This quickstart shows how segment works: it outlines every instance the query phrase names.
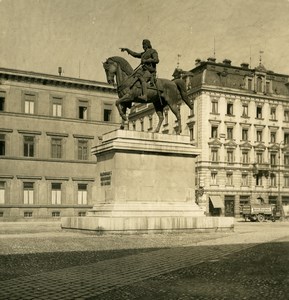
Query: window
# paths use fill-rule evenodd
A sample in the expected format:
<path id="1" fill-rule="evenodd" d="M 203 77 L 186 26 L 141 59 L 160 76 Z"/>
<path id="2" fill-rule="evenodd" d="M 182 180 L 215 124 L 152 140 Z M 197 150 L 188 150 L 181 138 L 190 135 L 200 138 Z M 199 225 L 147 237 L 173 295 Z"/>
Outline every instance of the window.
<path id="1" fill-rule="evenodd" d="M 262 117 L 262 107 L 261 106 L 257 106 L 256 111 L 256 118 L 261 119 Z"/>
<path id="2" fill-rule="evenodd" d="M 271 107 L 270 110 L 270 117 L 272 120 L 276 120 L 276 108 L 275 107 Z"/>
<path id="3" fill-rule="evenodd" d="M 242 117 L 248 117 L 248 104 L 243 104 L 242 107 Z"/>
<path id="4" fill-rule="evenodd" d="M 242 152 L 242 163 L 244 164 L 248 164 L 249 162 L 249 153 L 247 152 Z"/>
<path id="5" fill-rule="evenodd" d="M 4 111 L 5 109 L 5 92 L 1 92 L 0 90 L 0 111 Z"/>
<path id="6" fill-rule="evenodd" d="M 218 127 L 216 126 L 212 126 L 211 129 L 211 138 L 217 138 L 218 136 Z"/>
<path id="7" fill-rule="evenodd" d="M 56 138 L 52 138 L 51 141 L 51 154 L 52 158 L 61 158 L 62 156 L 62 139 Z"/>
<path id="8" fill-rule="evenodd" d="M 78 140 L 78 159 L 81 160 L 87 160 L 88 158 L 88 141 L 86 140 Z"/>
<path id="9" fill-rule="evenodd" d="M 51 183 L 51 202 L 53 205 L 57 204 L 61 204 L 61 183 Z"/>
<path id="10" fill-rule="evenodd" d="M 110 104 L 105 104 L 104 102 L 103 107 L 103 121 L 106 122 L 111 122 L 112 120 L 112 105 Z"/>
<path id="11" fill-rule="evenodd" d="M 212 113 L 214 114 L 218 114 L 218 102 L 216 101 L 212 101 Z"/>
<path id="12" fill-rule="evenodd" d="M 36 96 L 33 94 L 24 94 L 24 112 L 27 114 L 34 114 L 35 112 L 35 104 Z"/>
<path id="13" fill-rule="evenodd" d="M 27 211 L 25 212 L 24 213 L 24 218 L 32 218 L 33 216 L 33 212 L 29 211 L 30 212 Z"/>
<path id="14" fill-rule="evenodd" d="M 136 125 L 135 121 L 132 122 L 133 130 L 134 131 L 136 131 Z"/>
<path id="15" fill-rule="evenodd" d="M 190 100 L 191 106 L 192 109 L 190 109 L 190 113 L 189 116 L 194 116 L 194 102 L 195 104 L 194 100 Z"/>
<path id="16" fill-rule="evenodd" d="M 57 97 L 53 97 L 52 100 L 52 115 L 56 117 L 61 117 L 62 115 L 62 98 Z"/>
<path id="17" fill-rule="evenodd" d="M 269 202 L 269 204 L 275 204 L 276 206 L 277 202 L 277 196 L 269 196 L 269 200 L 268 198 Z"/>
<path id="18" fill-rule="evenodd" d="M 212 185 L 216 185 L 217 183 L 217 173 L 216 172 L 212 172 L 211 175 L 211 183 Z"/>
<path id="19" fill-rule="evenodd" d="M 244 128 L 242 130 L 242 140 L 244 141 L 248 141 L 248 129 Z"/>
<path id="20" fill-rule="evenodd" d="M 270 162 L 271 166 L 276 166 L 276 160 L 277 162 L 276 158 L 276 154 L 275 153 L 271 153 L 270 156 Z"/>
<path id="21" fill-rule="evenodd" d="M 256 155 L 257 161 L 258 164 L 262 164 L 263 162 L 263 153 L 262 152 L 258 152 Z"/>
<path id="22" fill-rule="evenodd" d="M 234 161 L 234 155 L 232 154 L 234 154 L 232 150 L 228 151 L 227 152 L 227 162 L 229 163 L 233 163 Z"/>
<path id="23" fill-rule="evenodd" d="M 227 127 L 227 139 L 231 139 L 232 141 L 233 137 L 233 128 L 231 127 Z"/>
<path id="24" fill-rule="evenodd" d="M 271 173 L 270 176 L 270 181 L 269 185 L 273 187 L 276 187 L 277 185 L 276 175 L 273 173 Z"/>
<path id="25" fill-rule="evenodd" d="M 284 133 L 284 144 L 288 145 L 289 143 L 289 133 Z"/>
<path id="26" fill-rule="evenodd" d="M 256 177 L 256 186 L 262 186 L 262 176 L 257 174 Z"/>
<path id="27" fill-rule="evenodd" d="M 289 167 L 289 155 L 287 154 L 285 154 L 284 157 L 284 165 L 287 167 Z"/>
<path id="28" fill-rule="evenodd" d="M 24 197 L 24 204 L 33 204 L 34 200 L 34 183 L 32 182 L 25 182 L 23 183 Z"/>
<path id="29" fill-rule="evenodd" d="M 263 78 L 259 77 L 257 79 L 257 92 L 262 92 L 263 88 L 262 90 L 262 79 Z"/>
<path id="30" fill-rule="evenodd" d="M 285 110 L 284 113 L 284 121 L 289 121 L 289 110 Z"/>
<path id="31" fill-rule="evenodd" d="M 272 143 L 276 143 L 276 132 L 275 131 L 271 131 L 270 134 L 270 142 Z"/>
<path id="32" fill-rule="evenodd" d="M 1 181 L 0 182 L 0 204 L 4 204 L 5 202 L 5 182 Z"/>
<path id="33" fill-rule="evenodd" d="M 271 91 L 270 84 L 271 83 L 267 81 L 266 84 L 266 92 L 268 95 Z"/>
<path id="34" fill-rule="evenodd" d="M 252 79 L 250 78 L 248 78 L 248 90 L 252 90 Z"/>
<path id="35" fill-rule="evenodd" d="M 86 120 L 87 118 L 87 107 L 79 106 L 79 119 L 83 119 Z"/>
<path id="36" fill-rule="evenodd" d="M 216 149 L 212 149 L 211 152 L 211 156 L 212 162 L 218 162 L 218 150 Z"/>
<path id="37" fill-rule="evenodd" d="M 78 204 L 81 205 L 86 205 L 87 203 L 87 184 L 78 184 Z"/>
<path id="38" fill-rule="evenodd" d="M 4 156 L 5 154 L 5 134 L 0 134 L 0 155 Z"/>
<path id="39" fill-rule="evenodd" d="M 78 216 L 81 217 L 85 217 L 86 216 L 86 212 L 84 211 L 80 212 L 78 212 Z"/>
<path id="40" fill-rule="evenodd" d="M 226 173 L 226 184 L 229 185 L 233 185 L 233 174 L 231 173 Z"/>
<path id="41" fill-rule="evenodd" d="M 87 120 L 88 118 L 88 102 L 86 101 L 79 101 L 78 114 L 79 119 Z"/>
<path id="42" fill-rule="evenodd" d="M 51 215 L 52 215 L 52 218 L 59 218 L 61 215 L 59 211 L 53 211 Z"/>
<path id="43" fill-rule="evenodd" d="M 249 185 L 248 180 L 248 174 L 244 173 L 243 175 L 242 173 L 242 180 L 241 178 L 242 182 L 241 180 L 241 186 L 248 186 Z"/>
<path id="44" fill-rule="evenodd" d="M 35 140 L 34 136 L 24 136 L 24 156 L 27 157 L 34 157 Z"/>
<path id="45" fill-rule="evenodd" d="M 103 119 L 105 122 L 109 122 L 112 121 L 112 109 L 106 108 L 105 107 L 103 114 Z"/>
<path id="46" fill-rule="evenodd" d="M 284 187 L 289 187 L 289 176 L 287 175 L 288 176 L 284 176 Z"/>
<path id="47" fill-rule="evenodd" d="M 256 133 L 257 138 L 257 142 L 262 142 L 262 130 L 257 130 Z"/>
<path id="48" fill-rule="evenodd" d="M 233 104 L 231 103 L 227 103 L 227 115 L 233 115 Z"/>
<path id="49" fill-rule="evenodd" d="M 193 141 L 194 139 L 194 126 L 190 126 L 189 130 L 190 136 L 190 141 Z"/>

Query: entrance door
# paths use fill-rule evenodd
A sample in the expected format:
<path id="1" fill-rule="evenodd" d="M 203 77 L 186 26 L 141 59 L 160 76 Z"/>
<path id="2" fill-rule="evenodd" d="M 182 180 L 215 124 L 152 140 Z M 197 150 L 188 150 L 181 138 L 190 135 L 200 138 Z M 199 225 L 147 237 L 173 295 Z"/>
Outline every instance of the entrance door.
<path id="1" fill-rule="evenodd" d="M 234 217 L 234 200 L 226 200 L 225 198 L 225 216 L 232 217 Z"/>

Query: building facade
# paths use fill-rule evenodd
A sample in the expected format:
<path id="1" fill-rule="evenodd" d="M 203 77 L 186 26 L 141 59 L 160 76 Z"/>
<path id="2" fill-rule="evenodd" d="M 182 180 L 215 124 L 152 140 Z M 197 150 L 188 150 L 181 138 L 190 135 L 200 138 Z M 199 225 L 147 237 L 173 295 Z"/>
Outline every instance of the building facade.
<path id="1" fill-rule="evenodd" d="M 65 77 L 6 69 L 0 68 L 0 198 L 0 221 L 58 219 L 63 216 L 83 216 L 88 208 L 92 207 L 97 200 L 97 188 L 99 184 L 95 181 L 96 159 L 90 153 L 91 147 L 97 145 L 102 134 L 118 128 L 120 120 L 114 104 L 117 97 L 115 89 L 105 83 Z"/>
<path id="2" fill-rule="evenodd" d="M 230 60 L 226 59 L 218 64 L 214 58 L 210 58 L 206 61 L 196 60 L 196 65 L 190 72 L 192 76 L 187 78 L 188 94 L 195 106 L 192 112 L 185 104 L 180 102 L 183 134 L 190 135 L 192 143 L 202 150 L 196 164 L 196 200 L 206 211 L 208 215 L 240 216 L 241 205 L 252 203 L 272 203 L 278 205 L 289 205 L 289 88 L 288 75 L 278 74 L 268 70 L 261 63 L 257 67 L 252 69 L 245 63 L 240 66 L 232 66 Z M 151 105 L 138 105 L 131 111 L 129 127 L 133 130 L 154 130 L 157 118 Z M 174 115 L 167 109 L 164 113 L 165 119 L 161 132 L 175 135 L 177 125 Z"/>

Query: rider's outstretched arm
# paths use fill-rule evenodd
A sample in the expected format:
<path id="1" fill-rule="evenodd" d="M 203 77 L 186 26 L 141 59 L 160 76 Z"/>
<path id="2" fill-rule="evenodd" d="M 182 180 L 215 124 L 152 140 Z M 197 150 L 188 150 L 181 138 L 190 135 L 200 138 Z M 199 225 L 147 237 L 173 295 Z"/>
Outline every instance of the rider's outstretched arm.
<path id="1" fill-rule="evenodd" d="M 138 53 L 131 50 L 127 48 L 121 48 L 121 51 L 127 51 L 128 54 L 132 56 L 137 58 L 141 58 L 142 53 Z"/>

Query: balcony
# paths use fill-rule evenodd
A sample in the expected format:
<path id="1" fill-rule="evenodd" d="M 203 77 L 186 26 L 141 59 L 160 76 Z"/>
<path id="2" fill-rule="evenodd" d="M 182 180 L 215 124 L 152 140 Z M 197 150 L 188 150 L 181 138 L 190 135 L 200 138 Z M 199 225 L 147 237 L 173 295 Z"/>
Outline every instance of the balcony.
<path id="1" fill-rule="evenodd" d="M 253 176 L 263 176 L 268 177 L 270 172 L 270 165 L 271 164 L 263 162 L 265 163 L 254 163 L 253 166 Z"/>

